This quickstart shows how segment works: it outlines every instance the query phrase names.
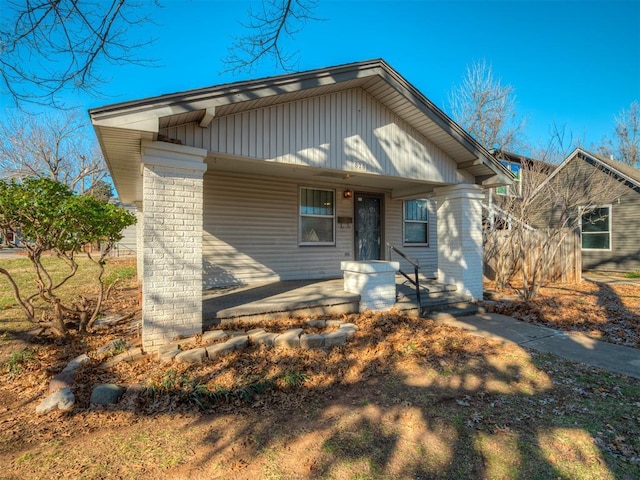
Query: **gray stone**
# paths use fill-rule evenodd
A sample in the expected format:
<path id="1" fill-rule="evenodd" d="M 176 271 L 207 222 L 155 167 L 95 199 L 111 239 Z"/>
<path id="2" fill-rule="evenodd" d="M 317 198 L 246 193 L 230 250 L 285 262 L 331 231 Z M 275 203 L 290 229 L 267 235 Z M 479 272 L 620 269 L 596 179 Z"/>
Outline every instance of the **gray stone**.
<path id="1" fill-rule="evenodd" d="M 333 326 L 338 327 L 346 323 L 340 320 L 335 320 L 331 319 L 326 321 L 326 326 Z"/>
<path id="2" fill-rule="evenodd" d="M 254 342 L 254 337 L 261 334 L 265 333 L 265 330 L 261 328 L 255 328 L 257 329 L 248 330 L 250 331 L 246 332 L 247 336 L 248 336 L 250 341 L 253 342 Z"/>
<path id="3" fill-rule="evenodd" d="M 343 324 L 343 325 L 339 327 L 338 332 L 344 332 L 346 335 L 348 339 L 354 338 L 353 337 L 358 329 L 354 325 L 348 324 Z"/>
<path id="4" fill-rule="evenodd" d="M 304 349 L 308 349 L 323 348 L 325 344 L 325 339 L 323 335 L 317 334 L 301 334 L 300 337 L 300 347 Z"/>
<path id="5" fill-rule="evenodd" d="M 220 356 L 231 352 L 235 350 L 235 347 L 225 342 L 226 343 L 221 343 L 206 347 L 206 352 L 209 358 L 210 359 L 214 359 Z"/>
<path id="6" fill-rule="evenodd" d="M 90 358 L 86 354 L 82 354 L 69 362 L 61 372 L 57 374 L 51 379 L 48 392 L 51 394 L 66 388 L 70 388 L 72 385 L 76 374 L 80 367 L 86 363 L 90 362 Z"/>
<path id="7" fill-rule="evenodd" d="M 202 363 L 207 356 L 207 352 L 205 348 L 198 348 L 194 349 L 183 351 L 178 354 L 174 357 L 175 361 L 181 363 Z"/>
<path id="8" fill-rule="evenodd" d="M 270 347 L 274 346 L 276 337 L 278 336 L 277 334 L 263 331 L 262 333 L 256 334 L 250 337 L 251 342 L 257 345 L 264 345 Z"/>
<path id="9" fill-rule="evenodd" d="M 230 336 L 222 330 L 213 330 L 209 331 L 203 333 L 202 338 L 202 342 L 205 344 L 209 344 L 213 343 L 217 341 L 225 340 Z"/>
<path id="10" fill-rule="evenodd" d="M 121 345 L 128 349 L 131 345 L 122 339 L 119 338 L 112 340 L 96 350 L 97 355 L 108 353 L 108 352 L 117 348 Z"/>
<path id="11" fill-rule="evenodd" d="M 346 327 L 352 328 L 356 330 L 359 330 L 359 328 L 356 324 L 348 322 L 344 322 L 339 325 L 339 328 L 348 328 Z"/>
<path id="12" fill-rule="evenodd" d="M 115 384 L 100 384 L 94 388 L 90 397 L 90 403 L 97 405 L 108 405 L 117 403 L 120 398 L 124 393 L 126 389 Z"/>
<path id="13" fill-rule="evenodd" d="M 326 327 L 326 320 L 322 320 L 316 319 L 318 320 L 310 320 L 306 322 L 305 322 L 307 326 L 314 328 L 322 328 Z"/>
<path id="14" fill-rule="evenodd" d="M 303 331 L 302 327 L 288 330 L 281 334 L 276 337 L 274 342 L 276 346 L 282 346 L 292 348 L 300 348 L 300 336 Z"/>
<path id="15" fill-rule="evenodd" d="M 157 352 L 158 356 L 158 360 L 162 363 L 171 363 L 174 359 L 182 351 L 177 346 L 171 345 L 166 345 L 160 348 L 159 348 Z"/>
<path id="16" fill-rule="evenodd" d="M 162 345 L 158 347 L 154 350 L 154 352 L 158 357 L 164 353 L 167 352 L 172 351 L 178 347 L 177 345 L 170 343 L 168 344 Z"/>
<path id="17" fill-rule="evenodd" d="M 106 368 L 111 367 L 121 362 L 125 361 L 129 362 L 138 360 L 144 357 L 144 351 L 139 347 L 128 350 L 105 361 L 102 365 Z"/>
<path id="18" fill-rule="evenodd" d="M 345 344 L 347 337 L 347 333 L 341 329 L 339 329 L 333 332 L 323 334 L 325 342 L 325 347 L 339 346 Z"/>
<path id="19" fill-rule="evenodd" d="M 227 333 L 230 338 L 241 336 L 245 336 L 247 335 L 246 332 L 242 331 L 225 331 L 225 333 Z"/>
<path id="20" fill-rule="evenodd" d="M 40 415 L 48 413 L 56 408 L 62 411 L 69 411 L 73 409 L 75 402 L 75 397 L 69 388 L 64 388 L 59 390 L 46 398 L 36 407 L 36 413 Z"/>
<path id="21" fill-rule="evenodd" d="M 226 341 L 225 344 L 230 345 L 232 345 L 234 349 L 241 349 L 247 347 L 249 343 L 249 339 L 248 335 L 245 335 L 241 336 L 235 336 Z"/>
<path id="22" fill-rule="evenodd" d="M 83 365 L 90 362 L 90 358 L 85 354 L 83 354 L 70 361 L 67 365 L 62 371 L 61 373 L 70 373 L 73 375 Z"/>

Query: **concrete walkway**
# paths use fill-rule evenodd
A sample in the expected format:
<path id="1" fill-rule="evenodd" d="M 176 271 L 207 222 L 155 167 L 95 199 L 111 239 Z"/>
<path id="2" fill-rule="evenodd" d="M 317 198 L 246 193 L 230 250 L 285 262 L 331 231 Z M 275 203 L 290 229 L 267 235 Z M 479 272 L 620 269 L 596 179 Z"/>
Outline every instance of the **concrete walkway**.
<path id="1" fill-rule="evenodd" d="M 436 322 L 464 329 L 475 335 L 516 343 L 524 347 L 547 353 L 551 353 L 567 360 L 583 363 L 640 379 L 640 349 L 621 346 L 594 340 L 581 333 L 566 333 L 546 327 L 522 322 L 511 317 L 492 313 L 488 313 L 456 318 L 445 314 L 434 316 Z"/>
<path id="2" fill-rule="evenodd" d="M 583 272 L 582 278 L 584 280 L 596 283 L 615 284 L 621 284 L 640 285 L 640 278 L 628 278 L 621 274 L 616 275 L 597 272 Z"/>

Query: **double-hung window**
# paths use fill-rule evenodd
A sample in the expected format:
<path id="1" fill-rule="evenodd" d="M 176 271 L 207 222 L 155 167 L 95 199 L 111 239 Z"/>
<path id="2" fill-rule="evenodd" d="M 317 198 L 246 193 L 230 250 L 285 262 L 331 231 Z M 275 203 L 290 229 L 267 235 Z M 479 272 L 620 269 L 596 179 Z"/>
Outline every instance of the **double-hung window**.
<path id="1" fill-rule="evenodd" d="M 609 205 L 583 211 L 581 218 L 582 250 L 611 250 L 611 206 Z"/>
<path id="2" fill-rule="evenodd" d="M 333 190 L 302 187 L 300 191 L 299 230 L 299 241 L 300 245 L 335 245 L 335 191 Z"/>
<path id="3" fill-rule="evenodd" d="M 417 199 L 415 200 L 408 200 L 404 202 L 403 229 L 403 240 L 405 245 L 428 245 L 428 201 L 424 199 Z"/>

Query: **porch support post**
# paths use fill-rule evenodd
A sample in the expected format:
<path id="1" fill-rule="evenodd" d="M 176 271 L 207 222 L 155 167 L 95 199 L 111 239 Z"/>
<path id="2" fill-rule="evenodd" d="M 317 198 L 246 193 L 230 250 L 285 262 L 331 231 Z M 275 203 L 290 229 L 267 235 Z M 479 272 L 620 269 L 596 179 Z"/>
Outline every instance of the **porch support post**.
<path id="1" fill-rule="evenodd" d="M 206 169 L 206 150 L 163 142 L 152 142 L 142 141 L 143 204 L 142 213 L 143 220 L 142 315 L 143 319 L 142 332 L 143 348 L 150 349 L 165 344 L 177 337 L 186 337 L 202 332 L 202 239 L 203 217 L 203 176 Z"/>
<path id="2" fill-rule="evenodd" d="M 476 185 L 463 184 L 435 189 L 435 200 L 437 204 L 438 269 L 438 282 L 456 284 L 459 293 L 470 295 L 476 300 L 481 300 L 483 295 L 482 278 L 483 272 L 482 249 L 482 203 L 484 196 L 484 190 Z"/>

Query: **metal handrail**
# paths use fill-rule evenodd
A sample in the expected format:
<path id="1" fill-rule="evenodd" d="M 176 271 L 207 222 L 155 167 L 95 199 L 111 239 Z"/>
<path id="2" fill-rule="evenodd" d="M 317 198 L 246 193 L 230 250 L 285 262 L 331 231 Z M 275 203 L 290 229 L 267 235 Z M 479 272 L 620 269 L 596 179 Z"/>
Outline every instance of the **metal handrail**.
<path id="1" fill-rule="evenodd" d="M 402 275 L 410 282 L 415 286 L 416 290 L 416 297 L 419 314 L 421 313 L 422 306 L 421 301 L 420 287 L 419 282 L 419 272 L 420 266 L 418 260 L 415 260 L 409 257 L 403 252 L 393 245 L 386 241 L 386 243 L 388 250 L 388 256 L 391 261 L 391 253 L 394 252 L 401 256 L 411 264 L 413 265 L 414 269 L 415 280 L 411 278 L 408 274 L 404 272 L 400 268 L 399 273 Z"/>

